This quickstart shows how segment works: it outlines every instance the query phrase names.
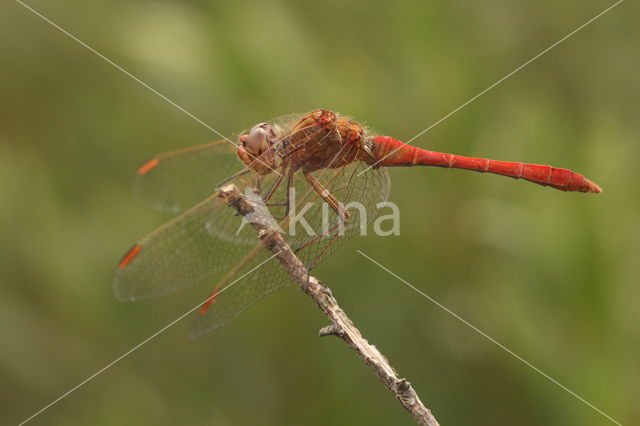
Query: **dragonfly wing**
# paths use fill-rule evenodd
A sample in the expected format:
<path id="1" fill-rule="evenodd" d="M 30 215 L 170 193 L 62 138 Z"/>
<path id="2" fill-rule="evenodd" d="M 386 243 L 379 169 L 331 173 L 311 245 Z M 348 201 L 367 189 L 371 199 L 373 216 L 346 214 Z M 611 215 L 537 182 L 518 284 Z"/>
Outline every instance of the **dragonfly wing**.
<path id="1" fill-rule="evenodd" d="M 297 252 L 299 258 L 308 268 L 313 268 L 329 256 L 339 247 L 355 235 L 366 235 L 367 226 L 374 221 L 380 211 L 379 204 L 387 200 L 389 193 L 390 186 L 388 174 L 384 168 L 372 169 L 365 163 L 358 161 L 339 168 L 319 170 L 312 174 L 331 195 L 332 195 L 345 207 L 349 214 L 347 222 L 343 223 L 336 212 L 320 197 L 313 190 L 306 181 L 299 181 L 296 185 L 297 192 L 302 194 L 312 192 L 314 205 L 304 217 L 309 226 L 314 231 L 312 236 L 303 227 L 298 226 L 295 234 L 288 237 L 289 243 Z"/>
<path id="2" fill-rule="evenodd" d="M 316 236 L 310 236 L 303 233 L 290 238 L 290 243 L 298 252 L 298 256 L 307 267 L 312 268 L 332 254 L 339 247 L 352 237 L 358 235 L 366 235 L 367 226 L 373 222 L 380 213 L 380 203 L 387 201 L 390 190 L 390 180 L 385 168 L 374 169 L 364 162 L 357 161 L 340 168 L 320 170 L 312 174 L 346 209 L 350 216 L 345 225 L 341 223 L 339 215 L 317 195 L 316 202 L 324 207 L 310 210 L 309 214 L 305 216 Z M 306 181 L 296 187 L 301 187 Z"/>
<path id="3" fill-rule="evenodd" d="M 242 165 L 235 153 L 235 146 L 227 140 L 223 139 L 214 142 L 169 152 L 156 156 L 145 163 L 138 169 L 134 181 L 134 195 L 144 204 L 154 209 L 176 213 L 186 210 L 213 193 L 217 183 L 241 169 Z"/>
<path id="4" fill-rule="evenodd" d="M 198 336 L 214 329 L 233 319 L 265 296 L 289 283 L 288 275 L 270 251 L 266 250 L 258 239 L 254 228 L 214 193 L 203 201 L 159 228 L 135 244 L 119 263 L 114 279 L 114 292 L 119 299 L 126 301 L 135 301 L 167 294 L 197 283 L 208 282 L 210 286 L 216 288 L 215 299 L 210 309 L 203 309 L 193 328 L 192 336 Z M 245 175 L 231 181 L 246 195 L 251 197 L 260 179 L 265 184 L 271 184 L 272 177 L 263 178 L 252 175 Z"/>
<path id="5" fill-rule="evenodd" d="M 236 264 L 247 250 L 246 245 L 237 243 L 252 241 L 254 245 L 257 237 L 246 227 L 240 228 L 243 220 L 233 214 L 222 200 L 215 193 L 203 201 L 159 228 L 141 240 L 124 256 L 117 269 L 114 279 L 114 292 L 119 299 L 129 301 L 149 298 L 172 292 L 213 277 Z"/>
<path id="6" fill-rule="evenodd" d="M 192 325 L 191 337 L 196 338 L 217 328 L 232 320 L 269 294 L 293 282 L 272 252 L 266 250 L 261 243 L 257 247 L 257 255 L 239 269 L 230 274 L 228 278 L 217 284 L 215 302 L 205 309 L 201 309 L 198 316 Z"/>

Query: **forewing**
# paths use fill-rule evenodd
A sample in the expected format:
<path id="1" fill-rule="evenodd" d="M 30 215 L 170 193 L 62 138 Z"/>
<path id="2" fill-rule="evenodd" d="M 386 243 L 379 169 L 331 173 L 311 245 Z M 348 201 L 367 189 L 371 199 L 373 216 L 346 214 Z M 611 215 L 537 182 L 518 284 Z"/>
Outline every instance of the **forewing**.
<path id="1" fill-rule="evenodd" d="M 215 192 L 216 184 L 232 175 L 244 167 L 235 154 L 235 146 L 226 139 L 218 141 L 165 153 L 157 156 L 144 163 L 137 171 L 134 181 L 134 195 L 144 204 L 154 209 L 176 213 L 186 210 Z"/>
<path id="2" fill-rule="evenodd" d="M 242 222 L 223 201 L 214 194 L 159 228 L 138 242 L 124 257 L 118 266 L 114 279 L 114 292 L 119 299 L 129 301 L 144 299 L 172 292 L 213 277 L 237 264 L 247 250 L 247 246 L 237 242 L 256 242 L 256 236 L 248 227 L 244 227 L 235 235 Z"/>

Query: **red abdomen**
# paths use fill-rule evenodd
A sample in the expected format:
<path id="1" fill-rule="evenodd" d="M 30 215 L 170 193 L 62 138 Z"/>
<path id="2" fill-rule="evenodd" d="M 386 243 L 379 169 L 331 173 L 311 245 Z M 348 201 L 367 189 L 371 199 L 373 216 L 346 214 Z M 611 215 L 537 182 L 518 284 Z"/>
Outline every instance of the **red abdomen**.
<path id="1" fill-rule="evenodd" d="M 596 184 L 590 181 L 580 174 L 567 169 L 556 168 L 551 166 L 500 161 L 462 156 L 425 150 L 411 146 L 390 137 L 383 136 L 370 139 L 373 143 L 372 150 L 376 159 L 375 164 L 381 166 L 430 166 L 465 169 L 502 175 L 518 179 L 521 178 L 545 186 L 549 186 L 560 190 L 598 193 L 602 192 L 601 188 Z"/>

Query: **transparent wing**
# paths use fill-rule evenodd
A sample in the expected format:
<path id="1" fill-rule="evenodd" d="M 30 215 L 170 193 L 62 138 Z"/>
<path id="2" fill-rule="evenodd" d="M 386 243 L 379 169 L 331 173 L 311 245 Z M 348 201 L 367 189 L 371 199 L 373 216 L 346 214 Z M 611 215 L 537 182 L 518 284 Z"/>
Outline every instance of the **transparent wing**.
<path id="1" fill-rule="evenodd" d="M 288 276 L 270 252 L 264 248 L 250 225 L 214 193 L 203 201 L 159 228 L 139 241 L 125 255 L 119 264 L 115 274 L 113 285 L 116 297 L 124 301 L 136 301 L 166 294 L 203 282 L 219 291 L 214 308 L 202 312 L 199 326 L 194 327 L 193 335 L 198 335 L 221 326 L 243 312 L 266 295 L 289 283 Z M 244 177 L 233 182 L 242 190 L 252 195 L 254 186 L 263 178 L 258 176 Z"/>
<path id="2" fill-rule="evenodd" d="M 287 239 L 292 248 L 297 251 L 298 258 L 309 268 L 314 268 L 323 260 L 330 255 L 339 247 L 352 237 L 361 234 L 366 235 L 367 226 L 375 220 L 380 211 L 378 204 L 387 200 L 390 188 L 390 183 L 386 168 L 372 169 L 365 163 L 358 161 L 337 169 L 325 169 L 312 173 L 322 184 L 324 188 L 336 198 L 346 209 L 350 215 L 349 219 L 344 224 L 333 209 L 320 197 L 314 193 L 313 206 L 304 217 L 313 231 L 312 236 L 298 225 L 295 235 L 288 235 Z M 297 192 L 310 191 L 309 185 L 304 180 L 296 184 Z"/>
<path id="3" fill-rule="evenodd" d="M 246 243 L 251 241 L 254 245 L 257 240 L 255 234 L 251 235 L 247 227 L 243 228 L 236 237 L 234 233 L 241 225 L 241 219 L 234 215 L 222 200 L 214 194 L 140 240 L 124 257 L 118 266 L 114 279 L 114 293 L 120 300 L 131 301 L 154 297 L 181 289 L 214 276 L 232 267 L 240 261 L 247 249 Z"/>
<path id="4" fill-rule="evenodd" d="M 214 142 L 160 154 L 145 163 L 138 169 L 134 181 L 134 195 L 144 204 L 154 209 L 176 213 L 186 210 L 214 192 L 216 184 L 241 169 L 242 165 L 235 153 L 235 146 L 226 139 Z"/>
<path id="5" fill-rule="evenodd" d="M 208 309 L 201 309 L 191 328 L 191 337 L 196 338 L 217 328 L 232 320 L 269 294 L 291 283 L 291 279 L 275 257 L 273 253 L 267 250 L 259 243 L 254 253 L 253 249 L 249 255 L 252 260 L 243 263 L 229 274 L 220 282 L 216 284 L 214 292 L 216 292 L 215 301 Z"/>

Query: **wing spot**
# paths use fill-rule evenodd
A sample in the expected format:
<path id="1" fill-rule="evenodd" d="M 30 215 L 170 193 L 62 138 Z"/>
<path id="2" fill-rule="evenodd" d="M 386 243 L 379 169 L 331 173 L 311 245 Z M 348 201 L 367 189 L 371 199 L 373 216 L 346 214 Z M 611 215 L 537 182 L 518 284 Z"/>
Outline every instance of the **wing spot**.
<path id="1" fill-rule="evenodd" d="M 121 261 L 119 263 L 117 268 L 122 269 L 129 265 L 140 252 L 142 250 L 142 246 L 139 244 L 135 244 L 123 257 Z"/>
<path id="2" fill-rule="evenodd" d="M 159 165 L 159 161 L 157 158 L 153 158 L 145 163 L 137 169 L 137 174 L 142 176 L 148 173 Z"/>
<path id="3" fill-rule="evenodd" d="M 204 315 L 210 307 L 217 299 L 217 295 L 219 294 L 220 290 L 218 289 L 214 289 L 211 294 L 207 299 L 202 305 L 200 308 L 199 313 L 200 315 Z"/>

